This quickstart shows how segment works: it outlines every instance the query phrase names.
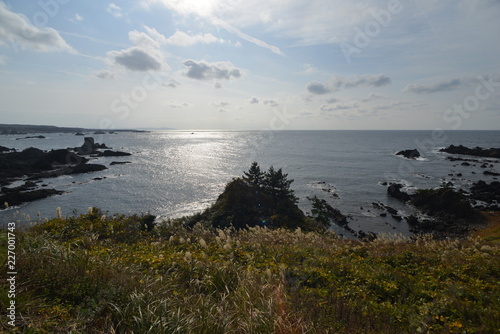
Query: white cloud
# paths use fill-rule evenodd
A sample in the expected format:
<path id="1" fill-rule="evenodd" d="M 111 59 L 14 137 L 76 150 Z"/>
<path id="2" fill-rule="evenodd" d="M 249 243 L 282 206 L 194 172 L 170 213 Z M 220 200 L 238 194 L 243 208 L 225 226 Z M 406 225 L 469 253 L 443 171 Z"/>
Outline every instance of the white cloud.
<path id="1" fill-rule="evenodd" d="M 354 103 L 355 104 L 325 104 L 320 107 L 320 111 L 327 112 L 329 112 L 341 110 L 347 110 L 354 109 L 359 107 L 358 104 Z"/>
<path id="2" fill-rule="evenodd" d="M 232 63 L 228 62 L 219 62 L 209 63 L 205 61 L 197 61 L 189 59 L 182 63 L 188 68 L 183 74 L 191 79 L 202 80 L 222 79 L 229 80 L 234 78 L 238 78 L 242 77 L 243 71 L 235 67 Z"/>
<path id="3" fill-rule="evenodd" d="M 249 101 L 250 104 L 257 104 L 259 103 L 259 99 L 256 97 L 252 97 Z"/>
<path id="4" fill-rule="evenodd" d="M 119 18 L 123 16 L 123 12 L 121 8 L 115 4 L 114 3 L 110 3 L 107 8 L 107 12 L 111 14 L 113 16 L 117 18 Z"/>
<path id="5" fill-rule="evenodd" d="M 164 55 L 160 48 L 162 44 L 164 44 L 166 40 L 165 36 L 159 33 L 155 29 L 145 26 L 143 27 L 146 32 L 141 32 L 134 30 L 129 32 L 129 39 L 136 45 L 123 50 L 115 50 L 107 52 L 107 61 L 110 65 L 111 68 L 121 67 L 131 71 L 141 72 L 152 71 L 160 71 L 168 69 L 169 67 L 164 61 Z M 105 74 L 104 71 L 99 73 L 98 77 L 103 78 L 111 78 L 116 75 Z"/>
<path id="6" fill-rule="evenodd" d="M 199 43 L 206 44 L 214 43 L 220 41 L 216 37 L 209 33 L 193 35 L 190 35 L 184 32 L 180 31 L 176 31 L 173 35 L 166 39 L 166 44 L 174 45 L 179 46 L 191 46 Z"/>
<path id="7" fill-rule="evenodd" d="M 452 79 L 450 80 L 442 81 L 434 83 L 427 84 L 423 84 L 413 83 L 407 85 L 403 90 L 403 92 L 409 92 L 417 94 L 429 94 L 434 93 L 454 90 L 460 87 L 464 83 L 459 79 Z"/>
<path id="8" fill-rule="evenodd" d="M 77 13 L 76 12 L 75 16 L 70 19 L 70 21 L 75 22 L 82 22 L 86 19 L 84 17 Z"/>
<path id="9" fill-rule="evenodd" d="M 280 48 L 261 40 L 247 34 L 237 27 L 240 21 L 234 19 L 232 24 L 226 18 L 234 18 L 241 14 L 241 9 L 248 10 L 254 15 L 256 8 L 262 8 L 258 6 L 248 6 L 248 3 L 241 3 L 237 6 L 227 3 L 223 0 L 207 0 L 203 1 L 195 0 L 178 0 L 174 1 L 164 0 L 143 0 L 143 4 L 147 7 L 152 4 L 157 3 L 183 16 L 195 15 L 204 19 L 213 25 L 224 29 L 242 39 L 259 46 L 267 49 L 278 55 L 284 55 Z M 255 5 L 255 3 L 250 4 Z"/>
<path id="10" fill-rule="evenodd" d="M 0 45 L 9 45 L 16 50 L 26 50 L 40 52 L 52 52 L 63 51 L 73 53 L 77 52 L 69 45 L 66 42 L 55 29 L 47 27 L 36 27 L 30 23 L 29 19 L 23 15 L 10 11 L 4 3 L 0 1 Z"/>
<path id="11" fill-rule="evenodd" d="M 115 63 L 124 67 L 129 70 L 142 72 L 149 71 L 161 71 L 163 68 L 163 62 L 161 53 L 157 50 L 153 50 L 143 49 L 136 47 L 132 47 L 125 50 L 117 51 L 111 51 L 106 54 L 110 57 Z"/>
<path id="12" fill-rule="evenodd" d="M 168 107 L 173 108 L 187 108 L 191 106 L 193 105 L 187 102 L 183 102 L 171 100 L 166 103 L 167 108 Z"/>

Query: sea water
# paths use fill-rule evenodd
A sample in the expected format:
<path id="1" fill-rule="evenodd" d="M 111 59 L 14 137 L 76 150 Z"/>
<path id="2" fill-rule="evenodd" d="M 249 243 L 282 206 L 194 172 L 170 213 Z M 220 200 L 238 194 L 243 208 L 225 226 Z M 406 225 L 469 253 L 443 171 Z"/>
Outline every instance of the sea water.
<path id="1" fill-rule="evenodd" d="M 457 187 L 467 189 L 480 179 L 490 182 L 494 180 L 494 176 L 484 175 L 480 166 L 466 166 L 446 160 L 447 154 L 439 152 L 440 148 L 453 144 L 471 147 L 500 147 L 500 132 L 495 131 L 228 131 L 154 131 L 141 133 L 127 132 L 101 135 L 85 134 L 113 149 L 129 152 L 132 156 L 95 158 L 88 162 L 102 164 L 108 167 L 106 171 L 44 179 L 46 187 L 64 191 L 64 194 L 29 203 L 0 212 L 0 222 L 4 224 L 14 219 L 26 223 L 21 214 L 29 215 L 32 221 L 42 217 L 54 218 L 56 208 L 61 207 L 64 216 L 87 212 L 87 207 L 98 207 L 109 214 L 151 213 L 161 218 L 174 218 L 199 212 L 213 204 L 227 183 L 247 170 L 253 161 L 257 161 L 264 171 L 272 165 L 283 170 L 293 182 L 291 187 L 299 198 L 299 207 L 307 213 L 311 208 L 308 198 L 315 195 L 326 200 L 349 218 L 349 226 L 354 229 L 379 233 L 408 233 L 408 225 L 389 216 L 381 217 L 381 211 L 373 207 L 372 202 L 380 202 L 395 208 L 404 216 L 414 213 L 412 209 L 387 196 L 387 183 L 402 183 L 408 191 L 419 188 L 435 188 L 450 180 Z M 82 146 L 84 137 L 58 133 L 44 135 L 46 139 L 22 139 L 25 135 L 0 135 L 0 145 L 21 150 L 30 146 L 46 150 Z M 397 151 L 417 148 L 423 156 L 415 161 L 395 155 Z M 499 173 L 500 163 L 493 163 L 494 167 L 487 169 Z M 131 162 L 123 165 L 110 165 L 112 161 Z M 340 228 L 333 226 L 335 232 L 344 233 Z M 14 218 L 15 211 L 21 212 Z"/>

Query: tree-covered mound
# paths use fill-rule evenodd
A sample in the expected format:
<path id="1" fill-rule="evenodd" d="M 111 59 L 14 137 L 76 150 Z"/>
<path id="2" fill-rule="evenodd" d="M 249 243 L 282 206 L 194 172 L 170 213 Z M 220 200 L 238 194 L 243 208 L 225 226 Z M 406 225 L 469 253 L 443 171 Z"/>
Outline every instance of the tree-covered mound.
<path id="1" fill-rule="evenodd" d="M 297 206 L 297 198 L 290 186 L 293 181 L 288 179 L 288 174 L 283 173 L 282 169 L 275 170 L 272 165 L 267 172 L 263 172 L 257 162 L 254 162 L 249 169 L 242 177 L 234 179 L 226 185 L 224 192 L 219 196 L 215 204 L 201 213 L 188 218 L 187 226 L 194 226 L 197 222 L 209 227 L 221 228 L 232 227 L 238 229 L 258 226 L 272 228 L 283 228 L 294 229 L 299 227 L 304 230 L 314 230 L 323 229 L 329 225 L 306 216 Z"/>

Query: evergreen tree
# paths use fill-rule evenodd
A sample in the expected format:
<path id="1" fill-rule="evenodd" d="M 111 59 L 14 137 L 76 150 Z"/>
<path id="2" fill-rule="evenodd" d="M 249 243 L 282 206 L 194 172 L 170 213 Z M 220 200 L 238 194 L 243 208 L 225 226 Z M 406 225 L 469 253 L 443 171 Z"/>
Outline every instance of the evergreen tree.
<path id="1" fill-rule="evenodd" d="M 252 184 L 259 187 L 263 185 L 264 177 L 265 173 L 262 172 L 257 162 L 253 162 L 248 172 L 244 172 L 244 174 L 243 179 Z"/>
<path id="2" fill-rule="evenodd" d="M 288 180 L 287 178 L 288 174 L 284 174 L 281 168 L 276 171 L 272 165 L 264 176 L 264 186 L 267 191 L 272 195 L 277 198 L 287 198 L 291 200 L 295 203 L 299 200 L 294 194 L 294 191 L 290 187 L 291 183 L 295 180 Z"/>

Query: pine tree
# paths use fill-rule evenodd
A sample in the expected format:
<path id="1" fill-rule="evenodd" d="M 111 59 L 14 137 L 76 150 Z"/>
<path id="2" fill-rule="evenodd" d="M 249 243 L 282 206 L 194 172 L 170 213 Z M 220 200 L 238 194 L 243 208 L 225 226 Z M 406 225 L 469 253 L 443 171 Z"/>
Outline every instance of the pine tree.
<path id="1" fill-rule="evenodd" d="M 278 198 L 288 198 L 295 203 L 299 200 L 294 194 L 294 191 L 290 187 L 291 183 L 295 180 L 287 180 L 288 174 L 283 173 L 281 168 L 276 171 L 272 165 L 264 176 L 264 188 L 274 196 Z"/>
<path id="2" fill-rule="evenodd" d="M 263 185 L 264 178 L 265 174 L 261 171 L 260 167 L 257 162 L 253 162 L 248 172 L 244 172 L 244 174 L 243 179 L 252 184 L 259 187 Z"/>

